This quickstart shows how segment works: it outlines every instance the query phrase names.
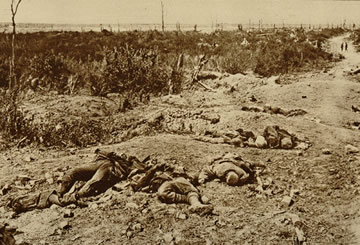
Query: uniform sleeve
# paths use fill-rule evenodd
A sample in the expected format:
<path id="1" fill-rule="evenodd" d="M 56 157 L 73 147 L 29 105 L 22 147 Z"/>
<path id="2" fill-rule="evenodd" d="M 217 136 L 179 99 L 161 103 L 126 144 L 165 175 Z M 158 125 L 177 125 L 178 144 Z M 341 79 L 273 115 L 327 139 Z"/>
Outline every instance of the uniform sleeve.
<path id="1" fill-rule="evenodd" d="M 198 182 L 201 184 L 203 184 L 213 178 L 214 178 L 215 174 L 212 170 L 211 166 L 207 166 L 203 168 L 200 173 L 198 178 Z"/>
<path id="2" fill-rule="evenodd" d="M 159 196 L 160 200 L 161 200 L 168 203 L 186 203 L 188 202 L 188 198 L 187 195 L 177 193 L 172 190 L 168 189 L 165 190 L 159 193 Z"/>

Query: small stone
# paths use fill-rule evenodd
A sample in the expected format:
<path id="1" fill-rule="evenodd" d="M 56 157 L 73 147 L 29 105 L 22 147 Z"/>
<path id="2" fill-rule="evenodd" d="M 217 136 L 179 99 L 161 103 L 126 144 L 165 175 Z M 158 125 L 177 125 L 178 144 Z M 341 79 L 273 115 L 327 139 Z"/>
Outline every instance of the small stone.
<path id="1" fill-rule="evenodd" d="M 268 196 L 269 196 L 273 195 L 273 191 L 270 189 L 266 189 L 263 193 Z"/>
<path id="2" fill-rule="evenodd" d="M 286 204 L 284 205 L 288 206 L 292 205 L 293 202 L 292 197 L 288 196 L 286 196 L 282 199 L 281 203 Z"/>
<path id="3" fill-rule="evenodd" d="M 65 209 L 63 213 L 64 218 L 69 218 L 74 217 L 74 213 L 69 209 Z"/>
<path id="4" fill-rule="evenodd" d="M 290 197 L 292 197 L 299 194 L 300 192 L 300 190 L 298 189 L 292 189 L 290 192 Z"/>
<path id="5" fill-rule="evenodd" d="M 68 221 L 62 221 L 64 222 L 60 222 L 59 227 L 60 228 L 64 230 L 66 230 L 70 228 L 71 228 L 71 226 Z"/>
<path id="6" fill-rule="evenodd" d="M 130 202 L 126 203 L 126 206 L 125 207 L 129 209 L 138 209 L 139 207 L 136 203 Z"/>
<path id="7" fill-rule="evenodd" d="M 177 216 L 178 219 L 185 220 L 187 219 L 187 215 L 184 213 L 179 213 Z"/>
<path id="8" fill-rule="evenodd" d="M 75 148 L 70 148 L 69 150 L 70 154 L 75 155 L 77 149 Z"/>
<path id="9" fill-rule="evenodd" d="M 16 179 L 22 182 L 23 183 L 27 182 L 28 181 L 32 179 L 28 176 L 26 175 L 18 175 L 17 174 Z"/>
<path id="10" fill-rule="evenodd" d="M 139 223 L 135 224 L 134 224 L 132 228 L 134 232 L 141 232 L 143 229 L 142 225 Z"/>
<path id="11" fill-rule="evenodd" d="M 36 159 L 30 155 L 27 155 L 24 159 L 24 161 L 29 162 L 33 161 Z"/>
<path id="12" fill-rule="evenodd" d="M 360 152 L 358 151 L 360 150 L 356 147 L 352 145 L 349 144 L 345 146 L 345 150 L 346 154 L 352 154 Z"/>
<path id="13" fill-rule="evenodd" d="M 3 188 L 2 188 L 0 193 L 3 195 L 6 195 L 8 192 L 9 190 L 10 192 L 11 188 L 9 184 L 5 184 Z"/>
<path id="14" fill-rule="evenodd" d="M 46 179 L 46 180 L 51 186 L 54 182 L 54 179 L 52 178 Z"/>
<path id="15" fill-rule="evenodd" d="M 169 242 L 173 241 L 174 238 L 172 233 L 168 232 L 170 233 L 165 233 L 163 238 L 166 243 L 171 243 Z"/>
<path id="16" fill-rule="evenodd" d="M 55 130 L 58 131 L 62 129 L 62 125 L 59 123 L 55 126 Z"/>
<path id="17" fill-rule="evenodd" d="M 330 155 L 332 153 L 330 149 L 326 148 L 322 149 L 322 154 L 326 155 Z"/>
<path id="18" fill-rule="evenodd" d="M 263 136 L 258 136 L 256 139 L 255 143 L 256 147 L 261 148 L 266 148 L 267 146 L 267 142 Z"/>
<path id="19" fill-rule="evenodd" d="M 95 203 L 90 205 L 90 209 L 98 209 L 98 204 Z"/>

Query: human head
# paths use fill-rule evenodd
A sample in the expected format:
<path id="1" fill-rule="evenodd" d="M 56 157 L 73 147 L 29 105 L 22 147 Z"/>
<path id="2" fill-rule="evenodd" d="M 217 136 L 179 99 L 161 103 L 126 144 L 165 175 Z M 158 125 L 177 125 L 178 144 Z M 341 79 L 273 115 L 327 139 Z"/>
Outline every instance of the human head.
<path id="1" fill-rule="evenodd" d="M 226 183 L 231 186 L 233 186 L 237 184 L 239 180 L 239 176 L 233 171 L 229 171 L 226 175 Z"/>

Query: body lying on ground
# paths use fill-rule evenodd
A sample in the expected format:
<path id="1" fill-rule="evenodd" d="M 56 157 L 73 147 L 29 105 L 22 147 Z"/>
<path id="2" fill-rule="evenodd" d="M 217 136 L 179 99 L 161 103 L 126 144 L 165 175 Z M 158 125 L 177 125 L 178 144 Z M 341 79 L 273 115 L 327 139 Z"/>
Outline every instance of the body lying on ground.
<path id="1" fill-rule="evenodd" d="M 157 192 L 158 199 L 165 203 L 185 203 L 190 205 L 190 210 L 201 215 L 212 213 L 213 208 L 211 205 L 203 204 L 200 199 L 200 191 L 195 187 L 194 178 L 188 175 L 183 167 L 163 163 L 161 164 L 156 163 L 142 176 L 135 176 L 132 180 L 131 185 L 134 191 Z"/>
<path id="2" fill-rule="evenodd" d="M 276 126 L 267 126 L 264 131 L 263 136 L 265 139 L 269 148 L 274 148 L 291 149 L 295 147 L 296 146 L 296 142 L 298 139 L 287 131 L 283 129 L 282 130 L 279 126 L 275 125 Z"/>
<path id="3" fill-rule="evenodd" d="M 243 111 L 260 112 L 272 114 L 279 114 L 283 115 L 287 117 L 291 117 L 295 116 L 304 115 L 307 113 L 305 110 L 299 109 L 285 110 L 279 107 L 275 106 L 271 106 L 268 104 L 267 104 L 263 106 L 265 107 L 251 106 L 244 106 L 241 108 Z"/>
<path id="4" fill-rule="evenodd" d="M 128 157 L 124 154 L 118 155 L 113 152 L 108 152 L 97 150 L 95 151 L 96 156 L 94 161 L 74 169 L 65 175 L 60 182 L 60 186 L 59 191 L 51 190 L 46 191 L 36 194 L 32 194 L 18 197 L 10 201 L 9 206 L 17 213 L 28 211 L 36 208 L 40 209 L 47 208 L 54 204 L 61 206 L 72 204 L 84 205 L 80 200 L 82 197 L 86 197 L 96 195 L 105 191 L 112 186 L 122 180 L 124 180 L 133 173 L 137 173 L 145 170 L 145 165 L 136 158 L 134 157 Z M 69 191 L 77 181 L 86 181 L 85 185 L 82 186 L 80 190 L 69 193 Z"/>
<path id="5" fill-rule="evenodd" d="M 254 165 L 248 162 L 244 161 L 240 155 L 233 153 L 226 153 L 212 160 L 209 165 L 205 166 L 201 171 L 198 178 L 198 183 L 203 184 L 214 179 L 219 179 L 224 182 L 231 186 L 243 185 L 249 182 L 253 179 L 255 173 L 254 169 Z"/>
<path id="6" fill-rule="evenodd" d="M 285 130 L 277 125 L 267 126 L 264 130 L 262 134 L 257 136 L 252 131 L 244 130 L 241 128 L 234 130 L 227 131 L 223 131 L 209 130 L 205 131 L 204 136 L 195 136 L 195 139 L 201 141 L 219 144 L 220 143 L 230 144 L 239 147 L 273 148 L 290 149 L 300 147 L 305 150 L 311 145 Z"/>

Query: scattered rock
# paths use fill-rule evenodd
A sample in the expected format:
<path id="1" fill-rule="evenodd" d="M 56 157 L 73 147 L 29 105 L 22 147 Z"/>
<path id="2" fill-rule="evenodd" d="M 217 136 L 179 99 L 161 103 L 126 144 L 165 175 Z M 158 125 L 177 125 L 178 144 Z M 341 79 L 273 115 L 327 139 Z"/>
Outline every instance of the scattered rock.
<path id="1" fill-rule="evenodd" d="M 25 156 L 24 161 L 29 162 L 33 161 L 36 159 L 30 155 L 26 155 L 28 156 Z"/>
<path id="2" fill-rule="evenodd" d="M 59 228 L 63 229 L 64 230 L 70 229 L 71 227 L 71 226 L 68 221 L 63 221 L 59 223 Z"/>
<path id="3" fill-rule="evenodd" d="M 177 216 L 178 219 L 185 220 L 187 219 L 187 215 L 184 213 L 178 213 Z"/>
<path id="4" fill-rule="evenodd" d="M 360 107 L 358 106 L 352 105 L 352 110 L 355 112 L 360 112 Z"/>
<path id="5" fill-rule="evenodd" d="M 358 151 L 360 150 L 356 147 L 349 144 L 345 146 L 345 150 L 346 154 L 352 154 L 360 152 Z"/>
<path id="6" fill-rule="evenodd" d="M 296 189 L 292 189 L 290 192 L 290 196 L 291 198 L 294 197 L 294 196 L 299 194 L 300 192 L 300 190 Z"/>
<path id="7" fill-rule="evenodd" d="M 138 224 L 134 224 L 132 227 L 132 230 L 137 233 L 143 231 L 143 227 L 140 223 L 136 223 Z"/>
<path id="8" fill-rule="evenodd" d="M 164 241 L 167 243 L 169 243 L 173 241 L 174 239 L 173 234 L 169 232 L 167 233 L 165 233 L 163 237 Z"/>
<path id="9" fill-rule="evenodd" d="M 267 143 L 266 139 L 262 136 L 258 136 L 256 139 L 255 143 L 256 147 L 261 148 L 265 148 L 267 147 Z"/>
<path id="10" fill-rule="evenodd" d="M 70 148 L 69 151 L 70 154 L 75 155 L 75 154 L 77 150 L 76 148 Z"/>
<path id="11" fill-rule="evenodd" d="M 2 194 L 0 195 L 5 195 L 11 190 L 11 186 L 9 184 L 5 184 L 2 188 L 0 192 Z"/>
<path id="12" fill-rule="evenodd" d="M 326 148 L 322 149 L 322 154 L 326 155 L 330 155 L 332 153 L 330 149 Z"/>
<path id="13" fill-rule="evenodd" d="M 125 207 L 129 209 L 138 209 L 139 208 L 139 204 L 138 206 L 137 204 L 132 202 L 128 202 L 128 204 L 127 202 Z"/>
<path id="14" fill-rule="evenodd" d="M 69 209 L 65 209 L 63 212 L 64 219 L 65 218 L 69 218 L 74 217 L 74 213 Z"/>
<path id="15" fill-rule="evenodd" d="M 283 198 L 281 202 L 283 204 L 287 206 L 291 206 L 293 202 L 292 197 L 288 196 L 287 196 L 283 197 Z"/>
<path id="16" fill-rule="evenodd" d="M 93 210 L 98 209 L 98 204 L 94 203 L 90 205 L 90 209 L 95 209 Z"/>

